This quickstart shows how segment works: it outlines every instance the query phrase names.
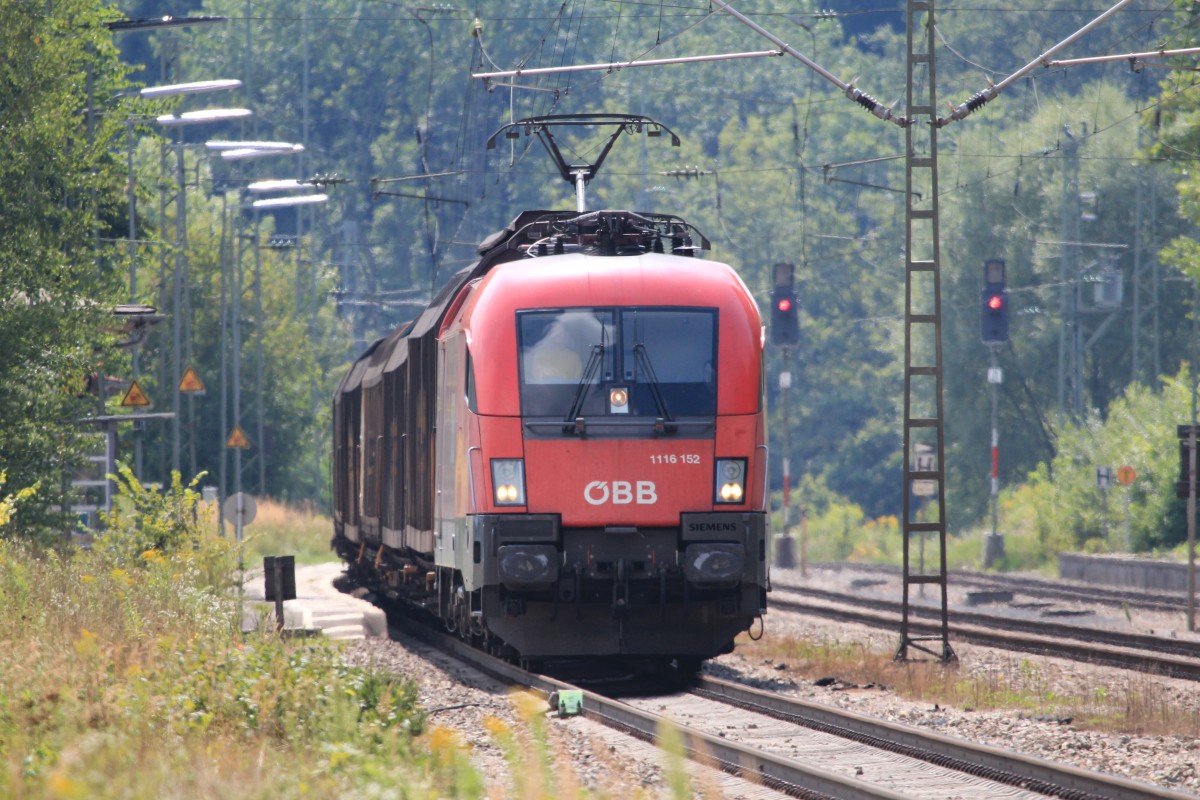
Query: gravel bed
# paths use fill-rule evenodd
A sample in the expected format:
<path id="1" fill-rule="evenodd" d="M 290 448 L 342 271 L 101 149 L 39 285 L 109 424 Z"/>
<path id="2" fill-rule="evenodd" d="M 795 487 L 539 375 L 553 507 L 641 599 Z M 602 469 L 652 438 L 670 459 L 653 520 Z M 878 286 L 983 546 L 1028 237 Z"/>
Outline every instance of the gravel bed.
<path id="1" fill-rule="evenodd" d="M 1192 735 L 1152 735 L 1135 732 L 1103 733 L 1082 729 L 1071 719 L 1043 716 L 1019 709 L 983 710 L 904 700 L 884 686 L 858 687 L 832 676 L 806 674 L 793 665 L 754 658 L 742 650 L 706 663 L 706 673 L 884 719 L 1092 770 L 1116 775 L 1200 797 L 1200 740 Z M 422 704 L 430 712 L 430 724 L 455 730 L 496 797 L 511 796 L 513 784 L 509 765 L 484 723 L 489 716 L 518 726 L 518 708 L 504 687 L 421 645 L 370 638 L 347 645 L 349 660 L 400 674 L 418 682 Z M 1043 697 L 1058 695 L 1076 697 L 1090 693 L 1125 692 L 1171 706 L 1192 720 L 1191 732 L 1200 728 L 1200 691 L 1195 683 L 1146 676 L 1125 671 L 954 643 L 961 681 L 987 675 L 1009 686 L 1032 687 Z M 665 797 L 663 759 L 654 748 L 622 738 L 583 718 L 561 719 L 542 709 L 562 788 L 578 786 L 612 797 Z M 895 648 L 896 633 L 777 612 L 767 614 L 765 635 L 770 640 L 805 639 L 820 643 L 856 644 L 884 654 Z M 761 796 L 727 784 L 703 793 L 707 796 L 740 797 Z M 701 773 L 693 785 L 714 787 L 724 779 Z M 1141 620 L 1135 627 L 1161 627 L 1171 622 Z"/>
<path id="2" fill-rule="evenodd" d="M 417 682 L 421 702 L 429 715 L 426 732 L 436 727 L 452 729 L 488 786 L 488 798 L 516 797 L 513 767 L 488 729 L 496 726 L 496 719 L 517 730 L 527 730 L 521 716 L 535 713 L 543 716 L 554 765 L 555 793 L 524 791 L 519 796 L 576 798 L 586 791 L 595 796 L 618 798 L 650 798 L 671 796 L 665 788 L 664 756 L 652 745 L 622 735 L 583 717 L 560 718 L 550 711 L 544 699 L 512 696 L 505 685 L 458 663 L 451 658 L 413 640 L 393 641 L 377 636 L 347 643 L 345 652 L 349 662 L 395 673 Z M 782 796 L 752 788 L 746 791 L 726 788 L 732 780 L 713 770 L 689 766 L 697 796 L 736 798 L 776 798 Z M 533 748 L 526 748 L 518 768 L 525 779 L 541 772 Z"/>

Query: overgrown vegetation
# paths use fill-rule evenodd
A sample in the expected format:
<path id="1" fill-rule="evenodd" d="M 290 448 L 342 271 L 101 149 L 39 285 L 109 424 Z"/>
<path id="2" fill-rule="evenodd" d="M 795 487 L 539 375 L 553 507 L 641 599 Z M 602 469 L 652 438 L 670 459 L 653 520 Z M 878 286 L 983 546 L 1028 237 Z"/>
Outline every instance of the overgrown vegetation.
<path id="1" fill-rule="evenodd" d="M 998 531 L 1005 536 L 1005 552 L 996 569 L 1055 572 L 1058 552 L 1140 552 L 1167 558 L 1181 556 L 1186 536 L 1186 503 L 1174 493 L 1179 473 L 1179 449 L 1175 421 L 1189 419 L 1191 373 L 1187 365 L 1176 375 L 1163 379 L 1156 389 L 1133 383 L 1111 404 L 1105 416 L 1095 412 L 1080 422 L 1064 424 L 1057 437 L 1055 458 L 1038 466 L 1022 483 L 1001 488 Z M 810 562 L 848 560 L 899 565 L 902 556 L 899 520 L 894 515 L 868 519 L 861 507 L 830 491 L 823 482 L 806 477 L 793 492 L 788 529 Z M 991 525 L 980 524 L 960 531 L 951 530 L 946 548 L 950 567 L 980 567 L 983 535 Z M 1130 485 L 1115 483 L 1106 491 L 1096 487 L 1096 468 L 1130 466 L 1136 477 Z M 918 498 L 912 503 L 919 517 L 935 506 Z M 782 509 L 774 514 L 775 530 L 783 530 Z M 936 541 L 926 541 L 927 553 L 936 556 Z"/>
<path id="2" fill-rule="evenodd" d="M 146 798 L 214 796 L 240 797 L 343 796 L 376 780 L 437 787 L 441 779 L 414 738 L 425 726 L 413 686 L 397 677 L 345 666 L 335 647 L 319 640 L 293 642 L 262 632 L 240 633 L 241 614 L 233 587 L 233 552 L 228 540 L 203 532 L 195 493 L 177 480 L 162 496 L 126 479 L 124 501 L 90 551 L 47 550 L 20 538 L 0 538 L 0 639 L 6 643 L 0 656 L 0 751 L 7 767 L 0 772 L 0 794 L 7 796 Z"/>
<path id="3" fill-rule="evenodd" d="M 627 797 L 625 790 L 582 787 L 567 754 L 549 736 L 545 701 L 529 696 L 515 696 L 516 726 L 492 717 L 485 725 L 508 762 L 509 786 L 503 776 L 481 774 L 470 762 L 470 745 L 454 730 L 429 725 L 413 683 L 402 676 L 346 664 L 338 644 L 322 639 L 286 639 L 266 630 L 243 633 L 236 589 L 236 553 L 230 538 L 218 536 L 192 482 L 185 486 L 178 476 L 161 492 L 144 488 L 122 469 L 120 500 L 90 550 L 52 549 L 10 534 L 8 510 L 20 500 L 11 494 L 0 499 L 0 684 L 0 796 L 129 800 L 196 797 L 481 798 L 500 792 L 518 800 Z M 671 798 L 695 797 L 677 755 L 672 760 Z M 292 521 L 305 515 L 268 506 L 269 516 Z"/>
<path id="4" fill-rule="evenodd" d="M 245 562 L 249 565 L 260 564 L 263 556 L 294 555 L 298 564 L 309 564 L 336 560 L 330 545 L 333 529 L 333 520 L 315 509 L 310 502 L 296 506 L 269 499 L 258 499 L 255 521 L 243 529 Z M 232 536 L 232 527 L 226 524 L 226 532 Z"/>

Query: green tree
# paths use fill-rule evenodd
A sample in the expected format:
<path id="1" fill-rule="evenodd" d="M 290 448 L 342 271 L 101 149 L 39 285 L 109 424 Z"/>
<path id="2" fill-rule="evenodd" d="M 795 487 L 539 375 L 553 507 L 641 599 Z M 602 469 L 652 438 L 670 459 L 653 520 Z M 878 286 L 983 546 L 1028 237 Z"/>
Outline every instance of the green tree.
<path id="1" fill-rule="evenodd" d="M 42 4 L 5 0 L 0 3 L 0 145 L 0 311 L 0 464 L 7 472 L 10 487 L 18 491 L 41 482 L 41 489 L 23 505 L 15 524 L 27 533 L 51 522 L 85 445 L 86 431 L 77 421 L 99 408 L 99 400 L 87 396 L 88 375 L 103 375 L 113 336 L 104 330 L 123 270 L 104 242 L 112 238 L 121 217 L 123 170 L 110 153 L 121 130 L 123 102 L 111 100 L 125 73 L 103 22 L 114 14 L 97 0 L 71 0 Z"/>
<path id="2" fill-rule="evenodd" d="M 1146 323 L 1133 317 L 1134 265 L 1139 258 L 1146 271 L 1156 255 L 1148 250 L 1135 254 L 1139 217 L 1143 225 L 1141 245 L 1147 249 L 1152 233 L 1164 244 L 1182 223 L 1174 213 L 1176 201 L 1168 170 L 1146 160 L 1138 147 L 1138 102 L 1110 83 L 1095 83 L 1026 119 L 1004 122 L 998 104 L 956 131 L 941 179 L 946 184 L 942 223 L 946 281 L 943 290 L 949 483 L 953 493 L 952 524 L 963 526 L 984 515 L 988 503 L 991 387 L 986 383 L 987 349 L 980 341 L 980 293 L 985 259 L 1005 260 L 1010 300 L 1010 341 L 995 354 L 1005 380 L 997 388 L 1002 484 L 1018 483 L 1040 462 L 1051 462 L 1059 448 L 1058 436 L 1066 424 L 1093 417 L 1103 420 L 1133 380 L 1152 386 L 1159 380 L 1145 352 L 1134 375 L 1133 326 Z M 1159 348 L 1164 371 L 1175 371 L 1188 352 L 1180 333 L 1188 313 L 1182 295 L 1163 282 L 1156 308 L 1162 333 Z M 1080 387 L 1084 409 L 1083 419 L 1075 414 L 1068 393 L 1060 409 L 1060 386 L 1071 383 L 1067 364 L 1060 365 L 1062 336 L 1081 331 Z M 1114 308 L 1095 303 L 1092 281 L 1115 267 L 1126 289 L 1124 303 Z M 1157 230 L 1149 232 L 1150 198 L 1157 197 Z M 1143 314 L 1154 303 L 1143 284 L 1139 298 Z M 1113 130 L 1128 130 L 1129 136 L 1110 135 Z M 1071 314 L 1072 294 L 1080 310 Z"/>
<path id="3" fill-rule="evenodd" d="M 788 365 L 773 347 L 767 357 L 773 433 L 781 430 L 777 372 L 792 371 L 790 463 L 876 516 L 900 511 L 905 134 L 899 127 L 876 119 L 791 58 L 752 59 L 558 76 L 523 75 L 515 88 L 470 79 L 477 71 L 761 49 L 765 41 L 726 15 L 703 9 L 620 5 L 609 13 L 587 13 L 579 3 L 533 0 L 517 9 L 493 5 L 476 9 L 264 0 L 249 19 L 236 0 L 206 0 L 203 12 L 228 15 L 231 23 L 199 32 L 173 63 L 179 79 L 241 71 L 255 119 L 238 136 L 306 141 L 309 155 L 296 171 L 339 174 L 330 205 L 315 216 L 312 254 L 341 304 L 315 330 L 326 337 L 307 366 L 283 359 L 272 376 L 281 437 L 303 436 L 311 419 L 284 368 L 322 374 L 413 314 L 448 276 L 475 258 L 472 245 L 528 208 L 570 208 L 573 194 L 528 135 L 486 151 L 485 139 L 506 121 L 542 114 L 612 111 L 645 113 L 667 124 L 684 139 L 681 149 L 634 137 L 617 146 L 589 192 L 593 206 L 677 213 L 697 225 L 714 243 L 710 256 L 733 264 L 761 301 L 767 297 L 772 263 L 796 263 L 803 336 Z M 965 526 L 983 515 L 987 502 L 988 396 L 978 335 L 979 272 L 984 258 L 1005 257 L 1016 308 L 1013 345 L 999 355 L 1006 377 L 1000 399 L 1004 482 L 1014 482 L 1056 454 L 1060 255 L 1043 242 L 1062 238 L 1068 124 L 1080 146 L 1080 188 L 1096 195 L 1094 238 L 1130 245 L 1134 239 L 1138 101 L 1155 93 L 1152 77 L 1057 69 L 1012 86 L 984 110 L 944 130 L 940 140 L 947 471 L 950 525 Z M 940 101 L 958 103 L 1078 29 L 1093 13 L 1059 1 L 984 10 L 947 8 L 939 14 L 938 89 Z M 761 23 L 838 75 L 887 103 L 905 97 L 905 39 L 900 9 L 832 15 L 816 4 L 760 0 L 752 10 Z M 1130 381 L 1156 382 L 1143 362 L 1134 375 L 1127 315 L 1086 318 L 1091 343 L 1082 372 L 1087 408 L 1102 416 Z M 1122 50 L 1153 35 L 1137 15 L 1118 15 L 1082 40 L 1087 52 Z M 1165 293 L 1160 307 L 1164 372 L 1173 372 L 1184 349 L 1179 293 Z M 1177 232 L 1174 194 L 1160 174 L 1157 215 L 1162 239 Z M 270 307 L 272 329 L 302 336 L 285 295 Z M 568 149 L 582 160 L 596 151 L 583 137 L 568 136 Z M 216 169 L 217 181 L 246 181 L 255 172 Z M 782 448 L 773 442 L 772 483 L 780 485 Z M 286 470 L 271 480 L 274 493 L 298 484 Z M 432 174 L 442 177 L 383 184 L 370 179 Z M 267 284 L 287 284 L 272 271 L 288 264 L 270 260 Z M 699 170 L 694 181 L 670 177 L 679 169 Z M 997 28 L 1023 32 L 1022 36 L 994 37 Z M 1186 101 L 1184 72 L 1174 92 Z"/>

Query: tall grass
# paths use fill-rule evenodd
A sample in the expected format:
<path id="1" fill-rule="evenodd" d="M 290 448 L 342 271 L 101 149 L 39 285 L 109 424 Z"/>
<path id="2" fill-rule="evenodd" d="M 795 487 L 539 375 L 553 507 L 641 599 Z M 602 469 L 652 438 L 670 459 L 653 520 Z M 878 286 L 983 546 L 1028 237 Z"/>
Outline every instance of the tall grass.
<path id="1" fill-rule="evenodd" d="M 331 518 L 318 512 L 312 505 L 292 506 L 267 498 L 256 500 L 256 514 L 254 520 L 242 529 L 245 564 L 261 564 L 262 556 L 294 555 L 298 564 L 311 564 L 337 560 L 330 543 L 333 533 L 333 523 Z M 235 537 L 234 527 L 226 521 L 224 528 L 225 536 L 231 539 Z"/>
<path id="2" fill-rule="evenodd" d="M 521 701 L 518 725 L 490 724 L 494 738 L 508 756 L 511 784 L 490 782 L 473 767 L 460 735 L 442 728 L 429 728 L 413 683 L 401 676 L 347 665 L 337 644 L 326 640 L 284 640 L 267 631 L 242 634 L 234 587 L 236 552 L 231 539 L 220 537 L 193 489 L 176 481 L 162 493 L 144 490 L 127 474 L 123 475 L 124 498 L 90 551 L 46 550 L 0 532 L 0 798 L 170 799 L 177 798 L 454 798 L 512 797 L 527 800 L 629 796 L 628 792 L 581 788 L 565 755 L 548 734 L 545 705 Z"/>
<path id="3" fill-rule="evenodd" d="M 289 642 L 267 634 L 241 635 L 240 612 L 232 592 L 233 552 L 228 541 L 196 531 L 164 504 L 157 516 L 121 511 L 90 551 L 64 552 L 38 549 L 17 539 L 0 539 L 0 762 L 0 797 L 119 798 L 349 796 L 363 783 L 361 756 L 378 775 L 403 783 L 439 784 L 413 740 L 424 724 L 413 686 L 392 676 L 346 667 L 335 648 L 321 641 Z M 146 543 L 177 523 L 183 535 L 158 547 Z"/>

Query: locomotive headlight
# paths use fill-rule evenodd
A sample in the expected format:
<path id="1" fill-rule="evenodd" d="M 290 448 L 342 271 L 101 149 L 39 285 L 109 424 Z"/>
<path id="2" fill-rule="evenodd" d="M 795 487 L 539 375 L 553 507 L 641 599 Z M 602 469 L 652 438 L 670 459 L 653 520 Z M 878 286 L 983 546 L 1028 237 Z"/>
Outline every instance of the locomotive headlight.
<path id="1" fill-rule="evenodd" d="M 743 502 L 745 491 L 746 469 L 746 459 L 717 459 L 716 464 L 716 474 L 714 504 L 739 504 Z"/>
<path id="2" fill-rule="evenodd" d="M 625 414 L 629 412 L 629 396 L 628 389 L 621 387 L 615 387 L 610 390 L 609 402 L 610 400 L 610 413 L 617 414 Z"/>
<path id="3" fill-rule="evenodd" d="M 498 506 L 526 506 L 524 472 L 524 464 L 523 459 L 493 459 L 491 463 L 494 503 Z"/>

